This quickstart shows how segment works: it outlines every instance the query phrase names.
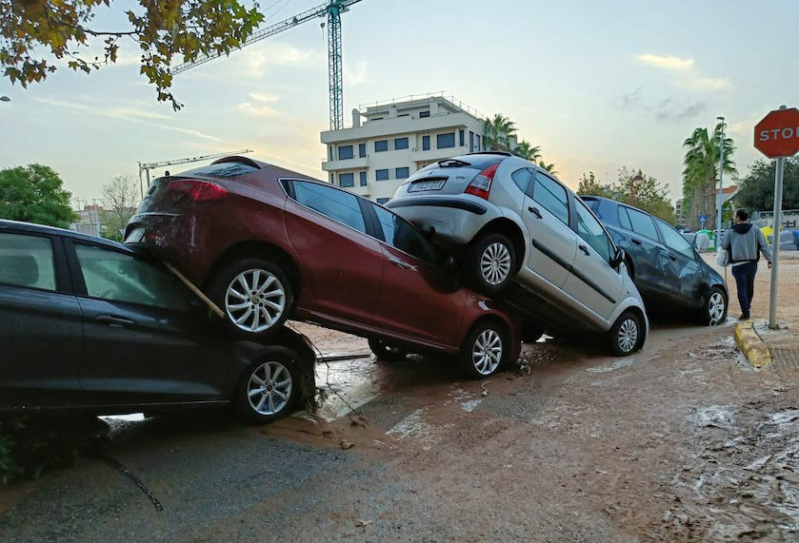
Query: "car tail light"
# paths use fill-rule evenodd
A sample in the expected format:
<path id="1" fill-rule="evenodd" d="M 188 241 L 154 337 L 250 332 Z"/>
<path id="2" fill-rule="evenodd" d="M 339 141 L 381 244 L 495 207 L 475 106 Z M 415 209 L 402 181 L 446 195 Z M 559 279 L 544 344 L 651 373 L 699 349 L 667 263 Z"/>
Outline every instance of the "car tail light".
<path id="1" fill-rule="evenodd" d="M 479 197 L 488 200 L 491 188 L 492 181 L 499 164 L 497 163 L 485 169 L 472 180 L 464 192 L 467 194 L 471 194 Z"/>
<path id="2" fill-rule="evenodd" d="M 228 194 L 227 190 L 219 185 L 211 182 L 191 179 L 170 180 L 167 185 L 167 189 L 173 191 L 187 194 L 193 201 L 204 201 L 218 199 L 223 197 Z"/>

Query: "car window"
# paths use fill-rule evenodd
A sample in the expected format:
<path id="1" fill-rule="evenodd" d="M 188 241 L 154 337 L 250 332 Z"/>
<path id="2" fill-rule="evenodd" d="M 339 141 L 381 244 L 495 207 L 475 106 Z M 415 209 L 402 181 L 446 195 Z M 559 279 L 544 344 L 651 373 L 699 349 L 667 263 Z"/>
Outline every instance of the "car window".
<path id="1" fill-rule="evenodd" d="M 656 221 L 665 243 L 669 248 L 690 258 L 693 259 L 695 258 L 694 252 L 689 242 L 679 233 L 672 227 L 663 221 L 658 219 Z"/>
<path id="2" fill-rule="evenodd" d="M 569 224 L 568 197 L 566 190 L 559 184 L 547 176 L 540 173 L 536 173 L 533 199 L 565 224 Z"/>
<path id="3" fill-rule="evenodd" d="M 0 233 L 0 283 L 50 290 L 56 290 L 55 270 L 52 244 L 50 239 L 37 236 Z"/>
<path id="4" fill-rule="evenodd" d="M 632 225 L 628 213 L 624 207 L 619 206 L 617 207 L 618 213 L 618 217 L 620 226 L 628 230 L 632 230 Z"/>
<path id="5" fill-rule="evenodd" d="M 188 310 L 192 294 L 175 276 L 151 263 L 130 255 L 90 245 L 76 244 L 75 249 L 89 296 L 117 302 L 126 302 L 162 308 L 178 310 Z"/>
<path id="6" fill-rule="evenodd" d="M 630 208 L 626 208 L 631 224 L 631 229 L 635 232 L 641 235 L 656 241 L 658 240 L 657 231 L 651 217 L 642 212 Z"/>
<path id="7" fill-rule="evenodd" d="M 588 207 L 589 207 L 594 214 L 598 216 L 600 203 L 598 200 L 591 198 L 581 197 L 582 202 Z"/>
<path id="8" fill-rule="evenodd" d="M 516 185 L 523 193 L 527 193 L 529 183 L 532 177 L 530 170 L 526 168 L 523 168 L 516 171 L 511 175 L 512 179 Z"/>
<path id="9" fill-rule="evenodd" d="M 294 181 L 294 192 L 296 201 L 336 221 L 351 227 L 361 232 L 366 233 L 365 221 L 356 196 L 340 190 L 314 183 Z"/>
<path id="10" fill-rule="evenodd" d="M 599 222 L 584 204 L 578 199 L 576 199 L 577 225 L 577 230 L 578 236 L 591 246 L 602 257 L 609 262 L 611 255 L 611 247 L 610 240 Z"/>
<path id="11" fill-rule="evenodd" d="M 397 249 L 402 251 L 421 260 L 433 263 L 438 263 L 438 253 L 429 241 L 417 230 L 404 220 L 391 212 L 381 207 L 373 205 L 375 211 L 383 232 L 386 243 Z"/>

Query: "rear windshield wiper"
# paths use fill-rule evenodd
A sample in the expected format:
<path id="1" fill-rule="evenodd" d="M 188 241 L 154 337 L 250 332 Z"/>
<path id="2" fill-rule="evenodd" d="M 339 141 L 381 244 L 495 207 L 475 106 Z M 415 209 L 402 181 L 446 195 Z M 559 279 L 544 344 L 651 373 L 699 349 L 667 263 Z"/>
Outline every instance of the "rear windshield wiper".
<path id="1" fill-rule="evenodd" d="M 438 166 L 442 168 L 453 167 L 466 167 L 471 166 L 471 164 L 462 160 L 452 158 L 441 160 L 437 162 Z"/>

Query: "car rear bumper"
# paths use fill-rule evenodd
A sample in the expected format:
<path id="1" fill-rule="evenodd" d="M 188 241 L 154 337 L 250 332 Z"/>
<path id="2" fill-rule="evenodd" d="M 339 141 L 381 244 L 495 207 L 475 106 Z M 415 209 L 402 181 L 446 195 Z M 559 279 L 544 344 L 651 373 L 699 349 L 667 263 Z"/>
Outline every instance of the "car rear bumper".
<path id="1" fill-rule="evenodd" d="M 403 218 L 415 224 L 425 232 L 432 233 L 443 241 L 459 245 L 465 245 L 471 242 L 476 234 L 490 221 L 503 215 L 496 206 L 476 197 L 466 196 L 413 196 L 390 201 L 387 207 Z"/>

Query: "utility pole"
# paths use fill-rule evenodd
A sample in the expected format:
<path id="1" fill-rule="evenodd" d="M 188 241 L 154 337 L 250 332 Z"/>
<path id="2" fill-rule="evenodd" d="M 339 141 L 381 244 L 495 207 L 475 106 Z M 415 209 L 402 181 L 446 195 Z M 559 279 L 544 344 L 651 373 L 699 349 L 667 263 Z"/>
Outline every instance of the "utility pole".
<path id="1" fill-rule="evenodd" d="M 724 143 L 725 117 L 720 116 L 716 118 L 721 122 L 720 142 L 719 140 L 720 151 L 719 174 L 719 194 L 717 198 L 717 220 L 716 243 L 715 243 L 717 253 L 721 248 L 722 215 L 723 201 L 723 177 L 724 155 Z"/>

